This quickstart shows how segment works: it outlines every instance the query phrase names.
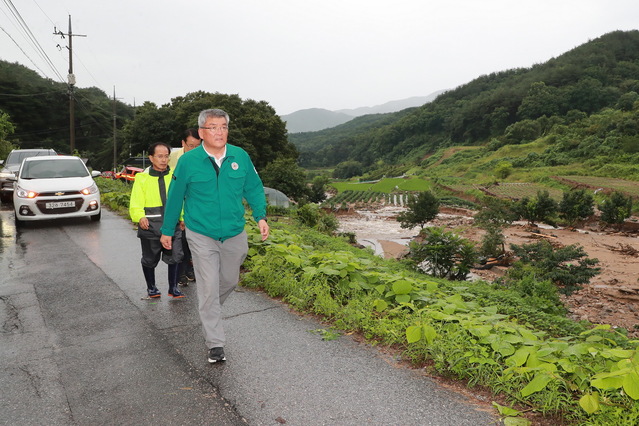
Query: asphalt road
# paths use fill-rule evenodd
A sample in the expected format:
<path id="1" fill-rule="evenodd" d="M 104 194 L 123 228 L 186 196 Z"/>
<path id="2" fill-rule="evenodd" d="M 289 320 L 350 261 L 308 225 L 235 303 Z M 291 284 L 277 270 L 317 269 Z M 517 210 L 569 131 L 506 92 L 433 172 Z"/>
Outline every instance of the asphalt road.
<path id="1" fill-rule="evenodd" d="M 16 230 L 10 205 L 0 207 L 0 396 L 0 425 L 248 425 L 496 425 L 496 416 L 476 402 L 444 388 L 416 371 L 400 367 L 393 358 L 345 336 L 327 342 L 315 331 L 328 328 L 314 320 L 290 311 L 286 306 L 258 292 L 240 289 L 228 299 L 224 309 L 228 362 L 209 366 L 196 307 L 195 284 L 183 289 L 188 298 L 172 300 L 167 296 L 166 265 L 159 265 L 157 275 L 158 286 L 165 295 L 159 300 L 145 299 L 145 287 L 141 270 L 139 242 L 129 222 L 105 210 L 101 222 L 65 221 L 34 223 Z"/>

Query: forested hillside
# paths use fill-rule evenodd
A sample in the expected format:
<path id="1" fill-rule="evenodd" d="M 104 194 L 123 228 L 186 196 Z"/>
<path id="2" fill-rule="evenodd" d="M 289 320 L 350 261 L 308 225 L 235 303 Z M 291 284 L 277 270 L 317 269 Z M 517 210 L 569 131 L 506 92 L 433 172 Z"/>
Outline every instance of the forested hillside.
<path id="1" fill-rule="evenodd" d="M 639 31 L 616 31 L 591 41 L 545 63 L 526 68 L 503 71 L 479 77 L 469 83 L 440 95 L 436 100 L 419 108 L 398 113 L 367 117 L 321 132 L 299 134 L 289 137 L 300 150 L 303 167 L 332 167 L 343 161 L 358 161 L 370 169 L 382 163 L 419 165 L 421 161 L 441 148 L 459 145 L 484 146 L 491 151 L 503 146 L 526 143 L 553 134 L 555 139 L 546 142 L 555 146 L 548 149 L 563 152 L 561 161 L 582 161 L 597 155 L 614 156 L 614 161 L 631 161 L 621 153 L 631 155 L 639 150 L 639 120 L 636 103 L 639 98 Z M 616 113 L 616 120 L 592 123 L 592 117 Z M 563 138 L 568 132 L 579 138 Z M 587 121 L 589 128 L 582 129 Z"/>
<path id="2" fill-rule="evenodd" d="M 69 94 L 68 85 L 43 78 L 34 71 L 19 64 L 0 60 L 0 110 L 8 115 L 15 128 L 15 132 L 6 138 L 15 146 L 22 148 L 52 148 L 61 153 L 70 153 Z M 112 101 L 102 90 L 95 88 L 75 88 L 75 147 L 80 153 L 98 152 L 107 141 L 112 147 L 114 106 Z M 121 102 L 116 102 L 115 109 L 119 126 L 133 117 L 133 108 Z"/>

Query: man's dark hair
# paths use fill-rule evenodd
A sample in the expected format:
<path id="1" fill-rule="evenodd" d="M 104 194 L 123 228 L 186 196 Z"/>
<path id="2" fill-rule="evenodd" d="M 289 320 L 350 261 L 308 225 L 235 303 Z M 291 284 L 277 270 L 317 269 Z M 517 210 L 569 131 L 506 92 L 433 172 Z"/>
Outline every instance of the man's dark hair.
<path id="1" fill-rule="evenodd" d="M 186 141 L 186 139 L 190 136 L 199 140 L 201 140 L 200 135 L 199 137 L 198 129 L 196 128 L 189 128 L 184 131 L 183 138 L 182 140 Z"/>
<path id="2" fill-rule="evenodd" d="M 165 146 L 167 149 L 169 154 L 170 154 L 172 149 L 169 144 L 168 144 L 164 142 L 156 142 L 152 144 L 151 144 L 148 149 L 148 155 L 154 155 L 155 151 L 158 146 Z"/>

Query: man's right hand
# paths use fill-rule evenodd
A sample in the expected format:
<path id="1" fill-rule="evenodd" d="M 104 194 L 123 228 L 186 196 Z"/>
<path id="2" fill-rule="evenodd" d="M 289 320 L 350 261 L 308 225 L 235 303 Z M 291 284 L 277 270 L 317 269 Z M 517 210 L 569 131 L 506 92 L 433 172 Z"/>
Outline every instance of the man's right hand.
<path id="1" fill-rule="evenodd" d="M 170 250 L 172 249 L 172 236 L 162 235 L 160 239 L 160 241 L 162 245 L 165 249 Z"/>

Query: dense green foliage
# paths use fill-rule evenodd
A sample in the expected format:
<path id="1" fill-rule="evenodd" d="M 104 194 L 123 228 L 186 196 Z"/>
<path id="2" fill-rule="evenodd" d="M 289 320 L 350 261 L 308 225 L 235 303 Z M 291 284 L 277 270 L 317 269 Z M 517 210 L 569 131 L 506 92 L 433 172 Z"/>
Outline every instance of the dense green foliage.
<path id="1" fill-rule="evenodd" d="M 14 147 L 7 139 L 15 130 L 14 126 L 10 121 L 8 114 L 4 113 L 0 110 L 0 159 L 5 159 L 9 153 Z"/>
<path id="2" fill-rule="evenodd" d="M 280 158 L 269 163 L 260 174 L 262 181 L 265 186 L 279 190 L 291 198 L 298 201 L 305 199 L 309 196 L 309 191 L 306 185 L 305 171 L 299 167 L 294 159 L 290 158 Z"/>
<path id="3" fill-rule="evenodd" d="M 15 132 L 8 139 L 15 146 L 23 149 L 32 148 L 52 148 L 61 153 L 70 154 L 69 106 L 68 85 L 39 77 L 36 72 L 16 63 L 0 61 L 0 110 L 9 115 L 11 121 L 15 126 Z M 113 126 L 114 102 L 101 89 L 94 88 L 74 88 L 75 144 L 75 148 L 79 154 L 89 159 L 94 168 L 104 168 L 100 160 L 100 151 L 105 151 L 104 155 L 112 161 L 113 155 Z M 121 102 L 115 101 L 116 126 L 119 131 L 125 121 L 130 120 L 134 114 L 134 108 Z"/>
<path id="4" fill-rule="evenodd" d="M 200 111 L 210 108 L 220 108 L 226 111 L 230 117 L 228 142 L 241 147 L 249 153 L 258 171 L 277 158 L 297 158 L 298 153 L 294 146 L 287 141 L 285 125 L 269 104 L 263 101 L 243 100 L 237 95 L 229 95 L 199 91 L 171 99 L 171 103 L 158 107 L 154 103 L 146 102 L 136 110 L 136 117 L 126 124 L 122 132 L 123 144 L 127 152 L 140 153 L 154 141 L 167 141 L 176 147 L 181 139 L 184 129 L 197 126 L 197 118 Z"/>

